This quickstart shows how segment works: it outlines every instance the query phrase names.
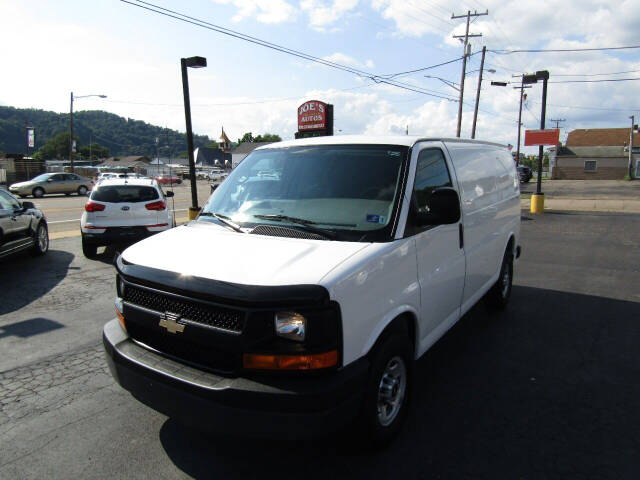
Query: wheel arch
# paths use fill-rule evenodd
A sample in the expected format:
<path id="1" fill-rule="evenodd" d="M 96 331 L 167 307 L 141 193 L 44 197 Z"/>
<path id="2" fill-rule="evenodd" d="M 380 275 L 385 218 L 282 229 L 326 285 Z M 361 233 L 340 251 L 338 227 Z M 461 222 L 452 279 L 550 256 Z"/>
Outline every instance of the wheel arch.
<path id="1" fill-rule="evenodd" d="M 412 306 L 403 306 L 393 311 L 385 317 L 371 334 L 363 350 L 363 356 L 369 356 L 381 342 L 390 335 L 396 333 L 407 334 L 413 347 L 414 359 L 418 353 L 419 331 L 418 313 Z"/>

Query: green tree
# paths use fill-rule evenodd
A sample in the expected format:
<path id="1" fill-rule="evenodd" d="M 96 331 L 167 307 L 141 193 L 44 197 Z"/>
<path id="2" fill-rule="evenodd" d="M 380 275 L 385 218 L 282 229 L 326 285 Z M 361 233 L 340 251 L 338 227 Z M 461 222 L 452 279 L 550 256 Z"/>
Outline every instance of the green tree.
<path id="1" fill-rule="evenodd" d="M 36 153 L 33 157 L 40 159 L 68 159 L 70 148 L 69 142 L 70 134 L 69 132 L 61 132 L 48 140 Z M 74 138 L 76 141 L 76 145 L 78 145 L 78 138 L 74 134 Z"/>
<path id="2" fill-rule="evenodd" d="M 109 150 L 108 148 L 97 143 L 95 142 L 81 147 L 78 150 L 83 159 L 87 159 L 91 160 L 109 157 Z"/>
<path id="3" fill-rule="evenodd" d="M 253 136 L 251 132 L 248 132 L 244 134 L 242 138 L 238 139 L 238 144 L 248 142 L 250 143 L 254 141 L 254 140 Z"/>
<path id="4" fill-rule="evenodd" d="M 275 134 L 268 133 L 264 133 L 264 134 L 258 136 L 254 138 L 254 142 L 278 142 L 282 141 L 281 137 L 279 135 Z"/>

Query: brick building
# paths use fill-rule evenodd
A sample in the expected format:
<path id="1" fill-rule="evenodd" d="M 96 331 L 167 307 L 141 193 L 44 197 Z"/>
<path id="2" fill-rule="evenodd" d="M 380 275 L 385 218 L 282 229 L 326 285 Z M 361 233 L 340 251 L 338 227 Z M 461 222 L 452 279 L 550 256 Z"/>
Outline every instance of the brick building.
<path id="1" fill-rule="evenodd" d="M 560 146 L 557 151 L 553 173 L 553 179 L 623 179 L 628 171 L 628 158 L 629 128 L 607 128 L 603 129 L 580 129 L 570 132 L 565 146 Z M 636 170 L 640 153 L 640 133 L 634 133 L 634 171 Z"/>

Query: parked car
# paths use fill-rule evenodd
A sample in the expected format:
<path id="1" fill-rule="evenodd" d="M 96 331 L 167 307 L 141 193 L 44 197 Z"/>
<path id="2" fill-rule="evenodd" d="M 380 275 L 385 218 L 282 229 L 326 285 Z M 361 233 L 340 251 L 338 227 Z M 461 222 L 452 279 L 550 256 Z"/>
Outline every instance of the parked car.
<path id="1" fill-rule="evenodd" d="M 47 194 L 62 193 L 69 195 L 76 193 L 81 196 L 86 195 L 91 189 L 93 185 L 93 181 L 88 178 L 80 176 L 74 173 L 44 173 L 28 181 L 16 183 L 12 184 L 9 188 L 10 192 L 23 198 L 32 195 L 37 199 Z"/>
<path id="2" fill-rule="evenodd" d="M 7 191 L 0 189 L 0 259 L 25 250 L 30 250 L 33 255 L 43 255 L 48 251 L 49 239 L 46 219 L 42 211 L 36 208 L 32 202 L 25 201 L 21 202 Z"/>
<path id="3" fill-rule="evenodd" d="M 382 444 L 397 435 L 407 412 L 416 361 L 483 296 L 491 308 L 504 309 L 510 298 L 514 261 L 520 254 L 520 190 L 515 166 L 506 147 L 488 142 L 410 137 L 345 136 L 302 139 L 263 146 L 253 151 L 213 193 L 196 220 L 127 248 L 116 261 L 116 318 L 104 326 L 103 339 L 110 368 L 116 380 L 142 402 L 163 413 L 202 428 L 287 438 L 335 429 L 355 417 L 366 440 Z"/>
<path id="4" fill-rule="evenodd" d="M 177 184 L 181 184 L 183 180 L 176 176 L 162 175 L 152 178 L 157 181 L 159 184 L 163 185 L 170 184 L 168 185 Z"/>
<path id="5" fill-rule="evenodd" d="M 163 192 L 155 180 L 147 179 L 122 179 L 117 178 L 102 180 L 93 190 L 85 206 L 85 210 L 81 217 L 81 235 L 83 254 L 90 259 L 96 256 L 98 247 L 121 243 L 134 242 L 159 232 L 172 228 L 174 224 L 173 213 L 167 205 L 167 197 L 173 197 L 173 192 Z"/>
<path id="6" fill-rule="evenodd" d="M 525 166 L 518 166 L 517 169 L 519 177 L 520 182 L 524 183 L 528 183 L 532 177 L 532 172 L 530 168 Z"/>

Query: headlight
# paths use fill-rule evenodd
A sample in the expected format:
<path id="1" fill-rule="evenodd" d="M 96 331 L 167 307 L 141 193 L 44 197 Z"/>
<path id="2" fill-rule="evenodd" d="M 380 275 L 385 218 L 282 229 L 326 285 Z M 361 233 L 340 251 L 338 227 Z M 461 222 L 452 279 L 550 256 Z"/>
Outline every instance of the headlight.
<path id="1" fill-rule="evenodd" d="M 275 331 L 278 336 L 292 340 L 301 342 L 305 340 L 306 322 L 306 318 L 300 314 L 295 312 L 276 312 L 274 320 Z"/>

